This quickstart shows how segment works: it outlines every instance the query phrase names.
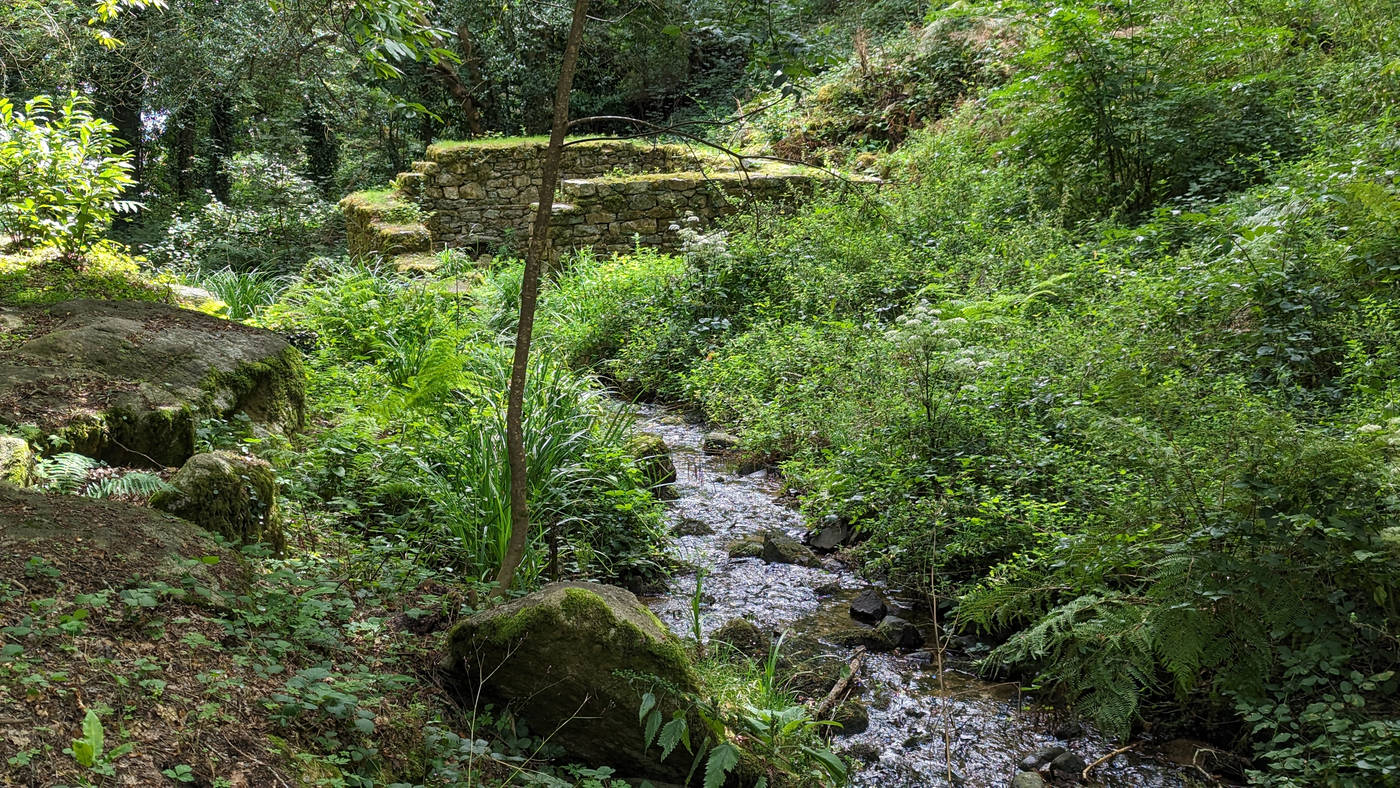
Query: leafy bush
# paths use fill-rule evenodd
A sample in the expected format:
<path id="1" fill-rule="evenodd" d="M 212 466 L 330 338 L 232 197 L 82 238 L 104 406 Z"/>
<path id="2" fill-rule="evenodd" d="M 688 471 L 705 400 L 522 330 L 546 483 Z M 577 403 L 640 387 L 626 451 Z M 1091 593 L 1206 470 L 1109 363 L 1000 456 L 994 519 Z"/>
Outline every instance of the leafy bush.
<path id="1" fill-rule="evenodd" d="M 337 234 L 334 207 L 322 198 L 316 186 L 283 162 L 263 154 L 238 154 L 227 163 L 232 185 L 228 205 L 211 197 L 199 208 L 178 210 L 169 220 L 164 238 L 147 250 L 153 262 L 182 272 L 231 270 L 240 273 L 282 274 L 299 269 L 311 257 L 329 252 Z"/>
<path id="2" fill-rule="evenodd" d="M 114 126 L 91 113 L 91 101 L 74 93 L 60 103 L 50 96 L 36 96 L 18 110 L 10 99 L 0 97 L 0 230 L 9 233 L 20 245 L 53 244 L 66 259 L 74 259 L 103 235 L 115 214 L 135 212 L 138 204 L 120 197 L 131 184 L 129 156 L 115 152 L 120 142 Z"/>

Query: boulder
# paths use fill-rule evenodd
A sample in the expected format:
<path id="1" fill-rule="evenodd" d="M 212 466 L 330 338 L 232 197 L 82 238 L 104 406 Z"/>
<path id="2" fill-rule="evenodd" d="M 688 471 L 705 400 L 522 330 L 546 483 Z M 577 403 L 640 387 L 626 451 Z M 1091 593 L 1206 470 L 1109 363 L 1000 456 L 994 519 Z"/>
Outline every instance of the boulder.
<path id="1" fill-rule="evenodd" d="M 703 435 L 700 444 L 701 449 L 704 453 L 714 455 L 721 454 L 735 450 L 740 446 L 740 440 L 735 436 L 725 432 L 713 431 Z"/>
<path id="2" fill-rule="evenodd" d="M 889 612 L 889 608 L 883 596 L 875 589 L 871 588 L 861 592 L 850 604 L 849 609 L 850 617 L 856 620 L 871 624 L 878 624 Z"/>
<path id="3" fill-rule="evenodd" d="M 210 531 L 242 544 L 263 543 L 280 552 L 286 546 L 276 496 L 277 488 L 275 475 L 270 465 L 256 458 L 225 451 L 198 454 L 190 458 L 169 481 L 172 489 L 156 493 L 150 501 L 152 507 L 186 519 Z"/>
<path id="4" fill-rule="evenodd" d="M 632 437 L 628 444 L 628 450 L 634 462 L 642 474 L 648 486 L 658 498 L 668 499 L 674 497 L 673 486 L 677 479 L 677 472 L 664 439 L 659 436 L 647 433 L 638 433 Z"/>
<path id="5" fill-rule="evenodd" d="M 809 545 L 817 551 L 830 552 L 837 550 L 847 542 L 850 536 L 849 526 L 838 515 L 829 515 L 823 519 L 819 529 L 809 536 Z"/>
<path id="6" fill-rule="evenodd" d="M 35 460 L 33 453 L 26 441 L 13 436 L 0 435 L 0 483 L 7 483 L 21 487 L 28 486 L 32 477 Z"/>
<path id="7" fill-rule="evenodd" d="M 734 618 L 719 627 L 710 637 L 711 641 L 725 644 L 744 656 L 759 660 L 763 659 L 768 655 L 772 641 L 772 637 L 751 621 L 743 618 Z"/>
<path id="8" fill-rule="evenodd" d="M 810 549 L 791 537 L 778 531 L 771 530 L 764 533 L 761 557 L 766 563 L 773 563 L 794 564 L 807 567 L 820 567 L 821 561 Z"/>
<path id="9" fill-rule="evenodd" d="M 1044 779 L 1037 771 L 1022 771 L 1015 776 L 1010 784 L 1011 788 L 1043 788 L 1046 784 Z"/>
<path id="10" fill-rule="evenodd" d="M 218 545 L 208 533 L 186 521 L 135 504 L 67 495 L 51 495 L 0 484 L 0 578 L 26 578 L 26 563 L 36 558 L 60 573 L 68 593 L 95 593 L 160 581 L 179 589 L 190 579 L 209 590 L 245 593 L 248 585 L 247 567 L 238 554 Z M 222 607 L 227 600 L 215 596 L 208 601 Z"/>
<path id="11" fill-rule="evenodd" d="M 194 454 L 196 425 L 203 419 L 246 414 L 258 428 L 276 433 L 300 429 L 304 418 L 304 376 L 298 351 L 274 333 L 159 303 L 79 300 L 44 306 L 0 307 L 0 324 L 20 326 L 11 333 L 22 339 L 0 351 L 0 428 L 33 425 L 43 434 L 62 437 L 66 449 L 118 465 L 177 466 Z"/>
<path id="12" fill-rule="evenodd" d="M 610 765 L 630 776 L 683 781 L 691 759 L 682 749 L 663 762 L 658 747 L 643 751 L 643 728 L 638 715 L 643 693 L 654 692 L 665 720 L 685 707 L 672 691 L 698 692 L 696 679 L 682 644 L 633 594 L 619 587 L 568 581 L 553 584 L 524 597 L 477 614 L 455 625 L 449 636 L 444 667 L 465 697 L 506 704 L 537 734 L 546 735 L 578 762 Z M 698 719 L 690 727 L 698 731 Z"/>

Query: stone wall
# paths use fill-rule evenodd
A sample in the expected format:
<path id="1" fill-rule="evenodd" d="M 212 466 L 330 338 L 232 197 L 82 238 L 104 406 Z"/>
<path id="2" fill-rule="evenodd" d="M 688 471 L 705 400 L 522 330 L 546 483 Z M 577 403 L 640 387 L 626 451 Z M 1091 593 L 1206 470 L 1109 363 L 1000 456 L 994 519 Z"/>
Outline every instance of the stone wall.
<path id="1" fill-rule="evenodd" d="M 562 182 L 551 226 L 551 240 L 555 249 L 589 247 L 600 252 L 630 252 L 636 244 L 672 250 L 680 242 L 673 227 L 682 226 L 689 215 L 705 222 L 737 212 L 756 203 L 785 203 L 811 195 L 817 181 L 809 171 L 783 170 L 712 172 L 684 172 L 616 178 L 569 179 Z"/>
<path id="2" fill-rule="evenodd" d="M 679 243 L 673 227 L 692 215 L 704 222 L 729 214 L 748 203 L 778 201 L 809 194 L 824 175 L 816 170 L 756 165 L 740 172 L 730 160 L 681 146 L 606 140 L 570 145 L 563 150 L 560 185 L 550 235 L 553 252 L 589 246 L 600 252 L 629 251 L 636 242 L 669 250 Z M 424 159 L 396 180 L 394 193 L 363 192 L 343 200 L 351 255 L 379 254 L 389 256 L 453 247 L 480 253 L 523 248 L 533 222 L 545 147 L 544 142 L 439 143 L 429 147 Z M 384 206 L 416 203 L 425 217 L 421 225 L 395 224 Z"/>

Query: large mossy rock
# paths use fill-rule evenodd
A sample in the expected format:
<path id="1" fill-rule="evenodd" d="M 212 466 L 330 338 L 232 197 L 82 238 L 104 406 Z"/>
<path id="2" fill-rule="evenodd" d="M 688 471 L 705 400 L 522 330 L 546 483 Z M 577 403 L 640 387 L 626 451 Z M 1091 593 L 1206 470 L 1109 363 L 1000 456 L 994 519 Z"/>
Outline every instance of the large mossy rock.
<path id="1" fill-rule="evenodd" d="M 276 478 L 270 464 L 256 458 L 225 451 L 198 454 L 190 458 L 169 481 L 173 489 L 156 493 L 151 499 L 152 507 L 178 516 L 239 543 L 264 543 L 279 552 L 286 546 L 276 499 Z"/>
<path id="2" fill-rule="evenodd" d="M 658 697 L 666 720 L 679 708 L 675 692 L 696 692 L 696 681 L 683 645 L 633 594 L 621 588 L 589 583 L 555 583 L 527 596 L 476 615 L 457 624 L 449 635 L 446 667 L 467 696 L 510 705 L 535 734 L 549 736 L 577 762 L 612 765 L 624 775 L 660 779 L 684 778 L 691 758 L 682 751 L 661 762 L 657 748 L 642 752 L 643 732 L 638 713 L 643 694 L 650 691 Z"/>
<path id="3" fill-rule="evenodd" d="M 186 586 L 188 580 L 205 589 L 244 593 L 248 582 L 247 568 L 240 556 L 218 545 L 206 532 L 185 521 L 135 504 L 65 495 L 49 495 L 0 484 L 0 578 L 25 578 L 28 567 L 43 566 L 42 574 L 57 573 L 74 593 L 86 593 L 160 582 L 178 589 Z"/>
<path id="4" fill-rule="evenodd" d="M 298 352 L 274 333 L 159 303 L 81 300 L 43 306 L 0 308 L 0 427 L 36 426 L 42 434 L 62 436 L 68 450 L 121 465 L 178 466 L 194 453 L 196 426 L 203 418 L 226 418 L 242 412 L 265 431 L 286 432 L 300 428 L 304 418 L 304 374 Z"/>

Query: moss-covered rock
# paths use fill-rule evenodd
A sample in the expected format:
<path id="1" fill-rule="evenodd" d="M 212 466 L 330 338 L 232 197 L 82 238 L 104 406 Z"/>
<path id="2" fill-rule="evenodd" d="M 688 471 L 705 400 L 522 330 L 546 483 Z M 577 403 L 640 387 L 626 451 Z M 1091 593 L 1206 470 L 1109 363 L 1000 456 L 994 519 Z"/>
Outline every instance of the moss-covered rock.
<path id="1" fill-rule="evenodd" d="M 0 348 L 0 427 L 34 426 L 44 435 L 59 435 L 63 448 L 119 465 L 178 466 L 194 453 L 195 431 L 199 420 L 245 414 L 260 428 L 281 433 L 301 428 L 304 418 L 304 375 L 299 352 L 274 333 L 159 303 L 124 301 L 71 301 L 45 306 L 0 308 L 1 323 L 22 325 L 25 340 L 16 346 Z"/>
<path id="2" fill-rule="evenodd" d="M 548 735 L 578 762 L 613 765 L 627 775 L 671 780 L 684 777 L 690 758 L 682 752 L 662 762 L 656 749 L 643 752 L 643 731 L 637 715 L 644 692 L 655 692 L 667 720 L 679 708 L 678 693 L 695 692 L 698 686 L 686 653 L 678 639 L 630 592 L 616 587 L 585 583 L 555 583 L 527 596 L 476 615 L 457 624 L 450 633 L 444 667 L 467 696 L 508 704 L 535 734 Z"/>
<path id="3" fill-rule="evenodd" d="M 714 631 L 710 637 L 711 642 L 724 644 L 738 653 L 756 660 L 761 660 L 767 656 L 772 644 L 772 636 L 746 618 L 733 618 Z"/>
<path id="4" fill-rule="evenodd" d="M 764 533 L 761 556 L 766 563 L 777 563 L 794 564 L 807 567 L 821 567 L 821 560 L 814 552 L 793 538 L 783 533 L 771 530 Z"/>
<path id="5" fill-rule="evenodd" d="M 725 550 L 731 559 L 759 558 L 763 556 L 764 549 L 762 540 L 753 534 L 737 540 L 732 541 L 726 545 Z"/>
<path id="6" fill-rule="evenodd" d="M 152 507 L 186 519 L 206 529 L 240 543 L 264 543 L 279 552 L 286 546 L 276 499 L 276 479 L 271 466 L 262 460 L 232 452 L 220 451 L 198 454 L 190 458 L 170 480 L 173 490 L 158 492 L 150 499 Z"/>
<path id="7" fill-rule="evenodd" d="M 667 499 L 675 497 L 673 487 L 677 479 L 677 472 L 665 441 L 659 436 L 647 433 L 638 433 L 631 438 L 628 445 L 628 450 L 651 490 L 658 498 Z"/>
<path id="8" fill-rule="evenodd" d="M 12 436 L 0 435 L 0 482 L 22 487 L 27 486 L 30 482 L 35 462 L 33 452 L 25 440 Z"/>

